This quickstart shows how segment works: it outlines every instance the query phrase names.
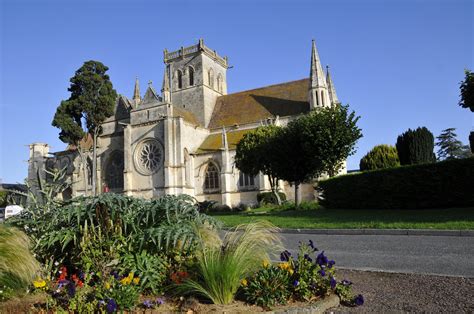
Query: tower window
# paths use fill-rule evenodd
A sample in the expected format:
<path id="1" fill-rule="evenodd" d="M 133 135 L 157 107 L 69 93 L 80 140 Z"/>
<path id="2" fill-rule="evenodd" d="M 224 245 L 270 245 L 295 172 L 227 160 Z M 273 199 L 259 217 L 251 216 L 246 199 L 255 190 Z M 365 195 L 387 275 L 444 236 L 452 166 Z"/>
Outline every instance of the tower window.
<path id="1" fill-rule="evenodd" d="M 193 86 L 194 84 L 194 69 L 191 67 L 188 68 L 189 76 L 189 86 Z"/>
<path id="2" fill-rule="evenodd" d="M 214 73 L 212 67 L 210 70 L 209 68 L 208 75 L 208 82 L 209 87 L 214 88 Z"/>
<path id="3" fill-rule="evenodd" d="M 325 104 L 325 103 L 323 91 L 321 91 L 321 99 L 322 105 L 324 108 Z"/>
<path id="4" fill-rule="evenodd" d="M 181 71 L 179 69 L 177 72 L 178 84 L 178 88 L 182 89 L 181 88 L 183 87 L 182 80 L 183 76 L 182 78 L 183 75 Z"/>
<path id="5" fill-rule="evenodd" d="M 207 167 L 205 175 L 204 188 L 205 192 L 208 193 L 216 192 L 218 191 L 220 187 L 219 176 L 219 171 L 217 167 L 214 163 L 209 163 L 208 167 Z"/>
<path id="6" fill-rule="evenodd" d="M 217 89 L 221 94 L 222 92 L 223 88 L 222 84 L 223 86 L 222 77 L 220 73 L 217 78 Z"/>
<path id="7" fill-rule="evenodd" d="M 240 171 L 239 178 L 239 189 L 242 190 L 251 190 L 255 188 L 255 177 L 245 173 L 241 172 Z"/>

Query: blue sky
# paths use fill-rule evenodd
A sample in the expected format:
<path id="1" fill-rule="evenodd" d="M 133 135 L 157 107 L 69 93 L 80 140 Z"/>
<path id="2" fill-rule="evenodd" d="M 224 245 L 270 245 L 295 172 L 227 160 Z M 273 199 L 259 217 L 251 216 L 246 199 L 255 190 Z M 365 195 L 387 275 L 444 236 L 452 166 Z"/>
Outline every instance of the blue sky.
<path id="1" fill-rule="evenodd" d="M 395 144 L 397 135 L 408 129 L 426 125 L 436 136 L 445 128 L 455 127 L 460 138 L 465 144 L 473 124 L 474 114 L 458 106 L 459 86 L 465 68 L 474 69 L 474 2 L 469 0 L 333 1 L 153 1 L 137 0 L 95 1 L 0 0 L 0 177 L 3 182 L 22 182 L 27 174 L 28 144 L 36 141 L 49 143 L 56 152 L 66 147 L 58 138 L 58 130 L 51 126 L 51 120 L 60 101 L 68 98 L 69 79 L 85 60 L 100 60 L 110 68 L 109 73 L 117 92 L 132 97 L 134 78 L 139 77 L 143 93 L 150 79 L 159 90 L 163 71 L 163 49 L 173 50 L 195 43 L 201 36 L 207 45 L 228 57 L 233 68 L 228 71 L 228 93 L 307 77 L 309 73 L 311 39 L 315 38 L 323 64 L 329 64 L 339 98 L 361 116 L 360 123 L 364 136 L 357 144 L 357 153 L 348 160 L 349 169 L 358 168 L 360 158 L 377 143 Z"/>

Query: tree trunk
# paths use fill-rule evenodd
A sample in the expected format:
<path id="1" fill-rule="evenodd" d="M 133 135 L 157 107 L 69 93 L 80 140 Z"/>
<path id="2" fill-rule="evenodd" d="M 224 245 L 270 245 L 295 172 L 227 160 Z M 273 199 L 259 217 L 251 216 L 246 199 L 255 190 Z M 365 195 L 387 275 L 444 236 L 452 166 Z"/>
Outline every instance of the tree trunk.
<path id="1" fill-rule="evenodd" d="M 77 147 L 81 160 L 82 167 L 83 171 L 84 189 L 84 195 L 87 196 L 88 194 L 88 181 L 87 164 L 87 160 L 85 156 L 85 152 L 80 147 L 80 142 Z"/>
<path id="2" fill-rule="evenodd" d="M 299 182 L 296 182 L 294 183 L 295 187 L 295 206 L 298 207 L 299 207 L 300 203 L 299 192 L 299 188 L 300 184 Z"/>
<path id="3" fill-rule="evenodd" d="M 96 196 L 97 194 L 97 190 L 96 186 L 97 178 L 97 139 L 98 130 L 96 129 L 94 130 L 93 139 L 93 160 L 92 179 L 92 188 L 93 194 L 91 195 Z"/>
<path id="4" fill-rule="evenodd" d="M 268 175 L 269 179 L 272 193 L 274 194 L 276 201 L 277 199 L 277 204 L 280 206 L 282 204 L 281 199 L 278 192 L 278 178 L 273 178 L 275 177 Z"/>

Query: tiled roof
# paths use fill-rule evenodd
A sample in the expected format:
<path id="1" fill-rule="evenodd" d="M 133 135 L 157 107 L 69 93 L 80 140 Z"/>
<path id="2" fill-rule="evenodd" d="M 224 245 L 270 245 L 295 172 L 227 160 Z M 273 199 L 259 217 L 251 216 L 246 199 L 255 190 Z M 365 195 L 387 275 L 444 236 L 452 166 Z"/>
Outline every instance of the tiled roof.
<path id="1" fill-rule="evenodd" d="M 240 124 L 256 122 L 270 117 L 281 116 L 290 116 L 310 111 L 310 106 L 308 100 L 309 79 L 301 79 L 303 80 L 294 81 L 231 94 L 218 97 L 216 101 L 216 105 L 208 128 L 215 128 Z"/>
<path id="2" fill-rule="evenodd" d="M 200 124 L 194 114 L 182 108 L 176 107 L 178 106 L 173 106 L 173 116 L 176 117 L 181 117 L 186 121 L 194 125 L 200 125 Z"/>
<path id="3" fill-rule="evenodd" d="M 92 148 L 93 144 L 93 139 L 91 134 L 89 133 L 86 134 L 86 135 L 79 143 L 82 149 L 86 150 L 90 150 Z M 68 151 L 75 151 L 77 148 L 77 146 L 69 144 L 66 149 Z M 87 135 L 87 139 L 86 137 Z"/>
<path id="4" fill-rule="evenodd" d="M 218 133 L 212 134 L 207 137 L 201 145 L 196 152 L 198 154 L 202 154 L 217 151 L 223 148 L 222 137 L 222 133 L 220 132 Z M 228 131 L 227 136 L 228 146 L 230 150 L 235 150 L 238 143 L 243 137 L 247 133 L 254 129 L 244 129 L 246 130 Z"/>

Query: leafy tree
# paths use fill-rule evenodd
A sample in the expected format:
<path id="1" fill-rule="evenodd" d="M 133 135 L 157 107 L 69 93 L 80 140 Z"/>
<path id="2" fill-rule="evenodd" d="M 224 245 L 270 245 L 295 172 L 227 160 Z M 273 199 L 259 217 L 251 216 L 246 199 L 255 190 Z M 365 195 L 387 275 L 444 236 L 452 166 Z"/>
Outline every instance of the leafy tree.
<path id="1" fill-rule="evenodd" d="M 437 154 L 439 160 L 444 160 L 464 158 L 469 157 L 471 153 L 468 146 L 462 144 L 462 142 L 457 139 L 457 135 L 455 132 L 456 128 L 449 128 L 444 130 L 437 138 L 436 146 L 440 147 L 439 148 Z"/>
<path id="2" fill-rule="evenodd" d="M 290 122 L 285 130 L 276 139 L 276 143 L 271 146 L 276 147 L 281 153 L 273 155 L 277 162 L 276 172 L 279 178 L 295 184 L 295 203 L 299 206 L 298 192 L 299 184 L 309 181 L 326 173 L 331 177 L 336 175 L 347 158 L 355 152 L 355 144 L 362 136 L 361 130 L 357 125 L 359 118 L 353 111 L 349 113 L 349 106 L 337 105 L 333 107 L 319 109 Z"/>
<path id="3" fill-rule="evenodd" d="M 415 130 L 409 129 L 405 132 L 397 137 L 396 147 L 401 165 L 406 165 L 428 163 L 436 162 L 436 158 L 434 152 L 434 135 L 425 127 L 420 127 Z"/>
<path id="4" fill-rule="evenodd" d="M 464 81 L 461 82 L 460 88 L 461 94 L 461 98 L 459 102 L 459 105 L 464 108 L 469 108 L 473 113 L 474 111 L 474 72 L 473 72 L 469 70 L 465 70 L 465 77 Z"/>
<path id="5" fill-rule="evenodd" d="M 391 168 L 400 166 L 400 163 L 397 150 L 394 146 L 382 144 L 376 146 L 363 157 L 360 161 L 360 169 L 361 171 Z"/>
<path id="6" fill-rule="evenodd" d="M 469 140 L 471 149 L 471 153 L 474 154 L 474 131 L 471 131 L 470 133 Z"/>
<path id="7" fill-rule="evenodd" d="M 260 127 L 245 134 L 244 136 L 237 145 L 236 149 L 235 162 L 237 168 L 244 173 L 254 176 L 261 172 L 269 178 L 271 189 L 277 200 L 278 204 L 282 204 L 278 192 L 278 178 L 276 175 L 272 158 L 274 147 L 272 147 L 272 141 L 275 135 L 281 131 L 280 127 L 273 125 L 269 125 Z"/>
<path id="8" fill-rule="evenodd" d="M 101 124 L 114 113 L 114 107 L 117 96 L 109 77 L 106 73 L 108 68 L 100 62 L 91 60 L 84 63 L 84 65 L 76 71 L 75 75 L 70 80 L 71 84 L 68 90 L 72 93 L 69 99 L 61 102 L 53 121 L 53 125 L 61 129 L 60 138 L 63 142 L 77 144 L 83 138 L 85 133 L 91 134 L 93 139 L 93 155 L 92 184 L 93 194 L 96 195 L 97 157 L 97 149 L 96 151 L 97 138 L 101 131 Z M 84 130 L 82 121 L 86 122 Z M 83 167 L 86 167 L 83 159 Z"/>

